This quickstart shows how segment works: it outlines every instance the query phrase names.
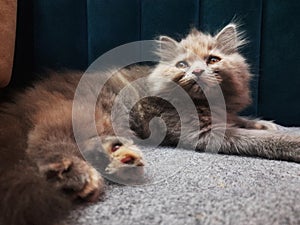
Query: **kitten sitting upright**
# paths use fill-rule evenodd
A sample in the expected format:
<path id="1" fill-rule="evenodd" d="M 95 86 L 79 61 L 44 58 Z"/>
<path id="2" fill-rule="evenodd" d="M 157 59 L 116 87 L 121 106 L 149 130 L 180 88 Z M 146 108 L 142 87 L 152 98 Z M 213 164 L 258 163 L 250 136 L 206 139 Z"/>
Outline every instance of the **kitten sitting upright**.
<path id="1" fill-rule="evenodd" d="M 160 37 L 161 48 L 157 51 L 162 60 L 152 70 L 147 67 L 134 67 L 117 72 L 102 90 L 100 97 L 97 90 L 93 90 L 93 75 L 89 83 L 85 83 L 76 118 L 72 118 L 72 108 L 76 89 L 83 73 L 71 72 L 63 74 L 53 73 L 47 78 L 13 98 L 14 102 L 0 104 L 0 194 L 2 198 L 0 204 L 0 224 L 19 225 L 49 225 L 59 222 L 73 205 L 74 200 L 97 201 L 104 189 L 103 178 L 89 162 L 85 161 L 79 150 L 79 146 L 88 149 L 103 150 L 99 163 L 108 173 L 116 175 L 119 179 L 134 180 L 142 177 L 144 162 L 140 151 L 128 137 L 130 131 L 124 129 L 119 138 L 115 137 L 111 116 L 112 107 L 121 89 L 139 78 L 146 78 L 147 82 L 142 86 L 155 96 L 141 99 L 130 111 L 131 128 L 138 137 L 145 138 L 153 132 L 159 135 L 161 130 L 149 130 L 149 123 L 155 116 L 163 119 L 167 128 L 165 139 L 162 144 L 173 146 L 179 144 L 180 147 L 224 153 L 257 156 L 273 159 L 280 159 L 300 162 L 300 137 L 281 133 L 276 130 L 276 125 L 267 121 L 253 120 L 240 117 L 236 114 L 250 104 L 249 81 L 251 76 L 245 59 L 238 53 L 238 48 L 243 42 L 240 38 L 234 24 L 230 24 L 213 37 L 194 30 L 180 43 L 168 37 Z M 174 92 L 174 83 L 186 91 L 194 106 L 196 114 L 187 106 L 186 101 Z M 73 130 L 74 120 L 81 126 L 82 139 L 76 141 Z M 181 110 L 179 117 L 178 109 L 162 98 L 164 97 L 177 104 Z M 129 116 L 119 113 L 119 121 L 125 120 Z M 89 110 L 93 110 L 93 118 L 87 118 Z M 89 130 L 95 126 L 97 131 L 96 136 Z M 133 91 L 139 96 L 140 87 Z M 222 95 L 216 94 L 219 87 Z M 223 95 L 226 106 L 222 104 Z M 133 95 L 127 95 L 129 101 Z M 95 106 L 93 99 L 98 99 Z M 97 141 L 100 136 L 101 142 Z"/>

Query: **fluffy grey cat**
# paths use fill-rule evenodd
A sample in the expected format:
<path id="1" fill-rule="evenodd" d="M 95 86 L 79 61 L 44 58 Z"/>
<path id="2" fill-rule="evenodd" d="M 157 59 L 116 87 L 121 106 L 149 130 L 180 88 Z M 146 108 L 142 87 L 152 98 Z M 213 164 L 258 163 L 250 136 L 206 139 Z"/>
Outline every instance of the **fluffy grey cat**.
<path id="1" fill-rule="evenodd" d="M 167 125 L 167 133 L 163 143 L 167 145 L 177 145 L 180 140 L 181 147 L 194 148 L 199 151 L 209 151 L 221 153 L 254 156 L 272 159 L 287 160 L 300 162 L 300 136 L 290 135 L 277 131 L 278 126 L 271 122 L 256 119 L 252 120 L 238 116 L 238 113 L 251 103 L 249 84 L 251 76 L 248 65 L 245 59 L 239 52 L 239 48 L 245 43 L 235 24 L 229 24 L 214 36 L 202 33 L 193 29 L 190 34 L 179 42 L 164 36 L 160 37 L 161 48 L 157 52 L 161 58 L 161 62 L 151 72 L 148 78 L 148 85 L 152 94 L 161 98 L 147 98 L 141 102 L 138 112 L 131 118 L 139 118 L 138 115 L 142 115 L 138 123 L 132 127 L 140 137 L 145 138 L 150 135 L 149 122 L 154 116 L 161 117 Z M 174 83 L 183 88 L 191 98 L 197 110 L 197 114 L 192 113 L 186 106 L 187 102 L 178 96 Z M 175 108 L 163 98 L 176 102 L 183 111 L 179 117 Z M 198 119 L 200 126 L 196 126 Z M 142 130 L 140 124 L 144 124 Z M 220 101 L 223 97 L 224 102 Z M 185 133 L 181 134 L 183 129 Z"/>

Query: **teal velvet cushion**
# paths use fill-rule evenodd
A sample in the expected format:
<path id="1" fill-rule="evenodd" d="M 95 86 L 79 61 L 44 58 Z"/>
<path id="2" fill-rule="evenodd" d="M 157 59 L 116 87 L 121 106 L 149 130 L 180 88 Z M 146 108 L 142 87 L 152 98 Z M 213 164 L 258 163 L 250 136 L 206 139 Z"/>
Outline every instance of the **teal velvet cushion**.
<path id="1" fill-rule="evenodd" d="M 259 116 L 268 119 L 272 119 L 284 125 L 300 125 L 300 92 L 299 88 L 300 80 L 300 60 L 299 55 L 300 47 L 298 43 L 300 39 L 300 1 L 296 0 L 283 1 L 278 0 L 140 0 L 25 0 L 19 0 L 18 13 L 17 42 L 13 82 L 21 84 L 25 81 L 31 79 L 32 72 L 37 72 L 44 68 L 61 69 L 59 68 L 86 69 L 90 63 L 106 51 L 125 43 L 138 40 L 152 39 L 161 33 L 178 39 L 186 34 L 192 26 L 207 31 L 214 32 L 233 20 L 240 22 L 247 35 L 250 42 L 242 51 L 252 66 L 253 78 L 252 86 L 253 104 L 243 113 L 247 115 Z"/>
<path id="2" fill-rule="evenodd" d="M 300 43 L 300 1 L 294 0 L 285 1 L 275 0 L 269 0 L 265 2 L 265 6 L 263 11 L 260 65 L 259 95 L 257 101 L 259 114 L 269 119 L 273 119 L 285 125 L 295 125 L 300 126 Z"/>

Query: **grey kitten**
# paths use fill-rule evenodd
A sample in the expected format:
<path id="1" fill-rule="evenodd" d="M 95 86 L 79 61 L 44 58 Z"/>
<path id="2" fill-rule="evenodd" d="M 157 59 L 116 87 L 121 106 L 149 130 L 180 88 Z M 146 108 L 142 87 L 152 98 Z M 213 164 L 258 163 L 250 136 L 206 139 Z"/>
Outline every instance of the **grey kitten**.
<path id="1" fill-rule="evenodd" d="M 156 53 L 161 57 L 161 61 L 151 72 L 148 78 L 148 86 L 150 91 L 155 97 L 146 98 L 140 102 L 138 113 L 132 113 L 132 121 L 135 121 L 139 114 L 143 116 L 137 122 L 132 122 L 132 128 L 142 138 L 148 138 L 151 132 L 158 132 L 164 128 L 158 124 L 159 129 L 150 131 L 148 124 L 154 116 L 159 117 L 166 123 L 167 127 L 166 135 L 163 144 L 173 146 L 178 145 L 182 147 L 204 151 L 232 154 L 255 156 L 271 159 L 287 160 L 296 162 L 300 162 L 300 135 L 291 135 L 278 131 L 278 126 L 274 123 L 257 119 L 253 120 L 238 116 L 238 113 L 251 103 L 249 84 L 251 76 L 248 65 L 244 57 L 239 53 L 239 49 L 245 42 L 235 24 L 229 24 L 214 36 L 202 33 L 194 29 L 187 37 L 178 42 L 169 37 L 161 36 L 159 41 L 162 47 Z M 193 113 L 187 106 L 187 101 L 178 95 L 176 85 L 184 89 L 190 97 L 198 113 Z M 175 102 L 182 112 L 179 117 L 177 108 L 168 101 Z"/>

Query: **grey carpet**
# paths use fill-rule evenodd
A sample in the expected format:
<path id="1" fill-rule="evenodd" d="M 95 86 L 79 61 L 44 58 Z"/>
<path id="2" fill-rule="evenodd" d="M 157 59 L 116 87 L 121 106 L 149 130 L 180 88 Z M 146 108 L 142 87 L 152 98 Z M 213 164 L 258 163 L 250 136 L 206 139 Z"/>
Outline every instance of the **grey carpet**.
<path id="1" fill-rule="evenodd" d="M 147 184 L 138 186 L 124 186 L 108 182 L 106 193 L 101 202 L 91 205 L 86 205 L 73 212 L 66 223 L 72 225 L 95 225 L 101 224 L 108 225 L 179 224 L 260 224 L 268 225 L 281 224 L 300 224 L 300 164 L 289 162 L 269 160 L 245 157 L 200 153 L 184 150 L 176 150 L 169 148 L 159 148 L 155 149 L 147 148 L 143 150 L 148 162 L 146 174 L 149 179 Z"/>

